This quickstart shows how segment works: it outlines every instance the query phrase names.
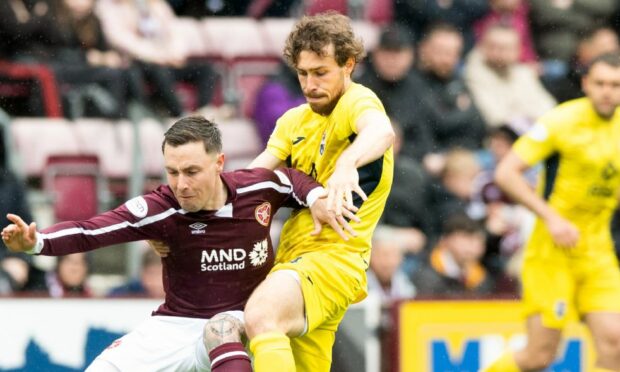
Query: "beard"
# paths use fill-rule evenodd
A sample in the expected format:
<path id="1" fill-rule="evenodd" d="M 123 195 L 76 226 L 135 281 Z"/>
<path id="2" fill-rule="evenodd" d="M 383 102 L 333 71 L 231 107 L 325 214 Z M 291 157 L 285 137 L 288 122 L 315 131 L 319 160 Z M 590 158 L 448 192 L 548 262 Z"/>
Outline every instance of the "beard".
<path id="1" fill-rule="evenodd" d="M 323 104 L 309 103 L 310 109 L 311 107 L 312 111 L 320 115 L 325 116 L 330 115 L 333 110 L 337 104 L 339 100 L 340 96 L 336 97 L 338 98 L 333 99 L 325 104 Z"/>

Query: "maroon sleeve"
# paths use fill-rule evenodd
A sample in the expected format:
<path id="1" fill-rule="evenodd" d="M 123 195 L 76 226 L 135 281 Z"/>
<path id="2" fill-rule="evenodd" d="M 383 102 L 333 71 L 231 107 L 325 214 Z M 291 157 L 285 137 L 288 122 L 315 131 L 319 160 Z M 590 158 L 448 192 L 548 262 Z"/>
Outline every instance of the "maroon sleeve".
<path id="1" fill-rule="evenodd" d="M 306 174 L 297 170 L 290 168 L 279 168 L 274 171 L 279 178 L 281 182 L 285 182 L 281 175 L 284 175 L 288 180 L 288 184 L 293 188 L 287 200 L 285 200 L 285 205 L 292 207 L 308 207 L 316 199 L 317 195 L 322 193 L 322 185 Z"/>
<path id="2" fill-rule="evenodd" d="M 54 256 L 87 251 L 110 245 L 134 241 L 149 239 L 167 240 L 165 225 L 170 221 L 170 217 L 181 212 L 180 208 L 174 205 L 159 193 L 154 192 L 149 194 L 131 199 L 121 206 L 113 210 L 106 212 L 84 221 L 62 222 L 42 230 L 38 235 L 38 241 L 34 251 L 39 254 Z"/>

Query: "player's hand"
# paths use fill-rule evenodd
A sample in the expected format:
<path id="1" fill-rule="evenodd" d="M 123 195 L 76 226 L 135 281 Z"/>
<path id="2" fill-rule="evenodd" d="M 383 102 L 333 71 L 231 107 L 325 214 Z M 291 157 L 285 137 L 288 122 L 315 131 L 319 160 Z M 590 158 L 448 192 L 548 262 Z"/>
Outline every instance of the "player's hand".
<path id="1" fill-rule="evenodd" d="M 156 240 L 147 240 L 148 245 L 154 250 L 157 255 L 163 258 L 167 257 L 170 251 L 170 248 L 165 242 Z"/>
<path id="2" fill-rule="evenodd" d="M 351 211 L 355 208 L 353 201 L 353 192 L 357 193 L 364 201 L 368 199 L 365 193 L 359 186 L 359 176 L 357 170 L 354 165 L 337 165 L 335 170 L 328 180 L 326 184 L 328 192 L 327 199 L 327 210 L 334 213 L 336 217 L 340 216 L 341 217 L 345 208 Z"/>
<path id="3" fill-rule="evenodd" d="M 545 220 L 546 225 L 550 233 L 555 244 L 564 248 L 573 248 L 576 246 L 579 239 L 579 231 L 573 223 L 558 215 L 553 215 Z"/>
<path id="4" fill-rule="evenodd" d="M 2 239 L 4 243 L 11 252 L 25 252 L 33 249 L 36 243 L 36 225 L 33 221 L 29 226 L 18 216 L 13 214 L 7 214 L 7 218 L 13 223 L 4 228 L 1 233 Z"/>
<path id="5" fill-rule="evenodd" d="M 314 236 L 319 235 L 322 230 L 322 225 L 326 223 L 333 228 L 333 229 L 343 240 L 347 241 L 349 237 L 347 233 L 356 238 L 357 233 L 350 225 L 346 219 L 348 219 L 356 222 L 360 222 L 360 219 L 353 213 L 357 212 L 357 208 L 354 205 L 351 210 L 344 208 L 342 214 L 339 216 L 328 210 L 326 201 L 327 193 L 315 201 L 313 205 L 310 208 L 314 225 L 314 229 L 311 234 Z"/>

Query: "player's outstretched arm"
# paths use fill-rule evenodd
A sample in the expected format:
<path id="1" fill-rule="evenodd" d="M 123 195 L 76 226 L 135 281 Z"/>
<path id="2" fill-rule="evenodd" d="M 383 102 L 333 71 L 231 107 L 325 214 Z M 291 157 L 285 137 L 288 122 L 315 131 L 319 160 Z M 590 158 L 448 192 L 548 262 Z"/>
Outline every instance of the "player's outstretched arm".
<path id="1" fill-rule="evenodd" d="M 377 110 L 371 110 L 363 114 L 356 122 L 358 133 L 354 141 L 340 156 L 336 163 L 335 170 L 326 183 L 328 194 L 327 201 L 328 209 L 338 216 L 342 216 L 344 204 L 350 211 L 353 206 L 353 191 L 364 200 L 368 198 L 359 185 L 359 177 L 357 169 L 381 157 L 393 144 L 395 135 L 388 117 L 383 113 Z"/>
<path id="2" fill-rule="evenodd" d="M 311 235 L 318 235 L 321 233 L 323 224 L 328 224 L 336 231 L 343 240 L 347 241 L 349 237 L 347 233 L 356 238 L 357 233 L 350 225 L 347 220 L 348 219 L 356 222 L 360 222 L 359 217 L 354 214 L 358 210 L 354 205 L 352 210 L 347 209 L 345 205 L 343 209 L 342 215 L 337 216 L 335 213 L 328 210 L 326 198 L 328 193 L 325 191 L 312 205 L 310 209 L 314 225 L 314 229 Z"/>
<path id="3" fill-rule="evenodd" d="M 25 223 L 21 217 L 13 214 L 7 214 L 7 218 L 13 223 L 4 228 L 1 233 L 3 242 L 11 252 L 24 252 L 31 251 L 34 247 L 37 241 L 36 234 L 36 224 L 34 221 L 29 225 Z"/>

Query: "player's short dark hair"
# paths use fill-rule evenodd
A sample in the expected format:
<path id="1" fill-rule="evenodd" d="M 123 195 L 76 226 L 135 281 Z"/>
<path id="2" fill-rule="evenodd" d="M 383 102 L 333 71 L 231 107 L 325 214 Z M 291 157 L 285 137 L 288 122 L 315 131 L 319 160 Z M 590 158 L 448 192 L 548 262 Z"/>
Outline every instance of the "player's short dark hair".
<path id="1" fill-rule="evenodd" d="M 162 153 L 166 144 L 175 147 L 188 143 L 200 141 L 204 143 L 206 153 L 220 153 L 222 150 L 221 132 L 215 123 L 208 120 L 202 116 L 190 116 L 181 119 L 176 122 L 166 131 L 162 145 Z"/>
<path id="2" fill-rule="evenodd" d="M 614 51 L 615 52 L 610 52 L 602 54 L 603 55 L 598 56 L 592 60 L 588 67 L 588 73 L 592 68 L 593 66 L 600 63 L 608 65 L 615 68 L 620 68 L 620 52 Z"/>
<path id="3" fill-rule="evenodd" d="M 481 234 L 484 232 L 482 225 L 477 221 L 471 218 L 462 212 L 457 212 L 447 217 L 442 226 L 442 235 L 446 236 L 450 235 L 454 233 Z"/>
<path id="4" fill-rule="evenodd" d="M 349 18 L 333 11 L 330 11 L 312 16 L 304 16 L 295 26 L 293 30 L 288 36 L 283 53 L 284 58 L 289 65 L 294 68 L 297 66 L 299 56 L 302 51 L 310 51 L 315 53 L 320 56 L 325 56 L 324 48 L 330 44 L 334 45 L 335 55 L 335 59 L 339 66 L 344 66 L 346 62 L 349 58 L 353 58 L 357 62 L 361 61 L 365 56 L 365 52 L 363 44 L 361 40 L 355 36 Z"/>

